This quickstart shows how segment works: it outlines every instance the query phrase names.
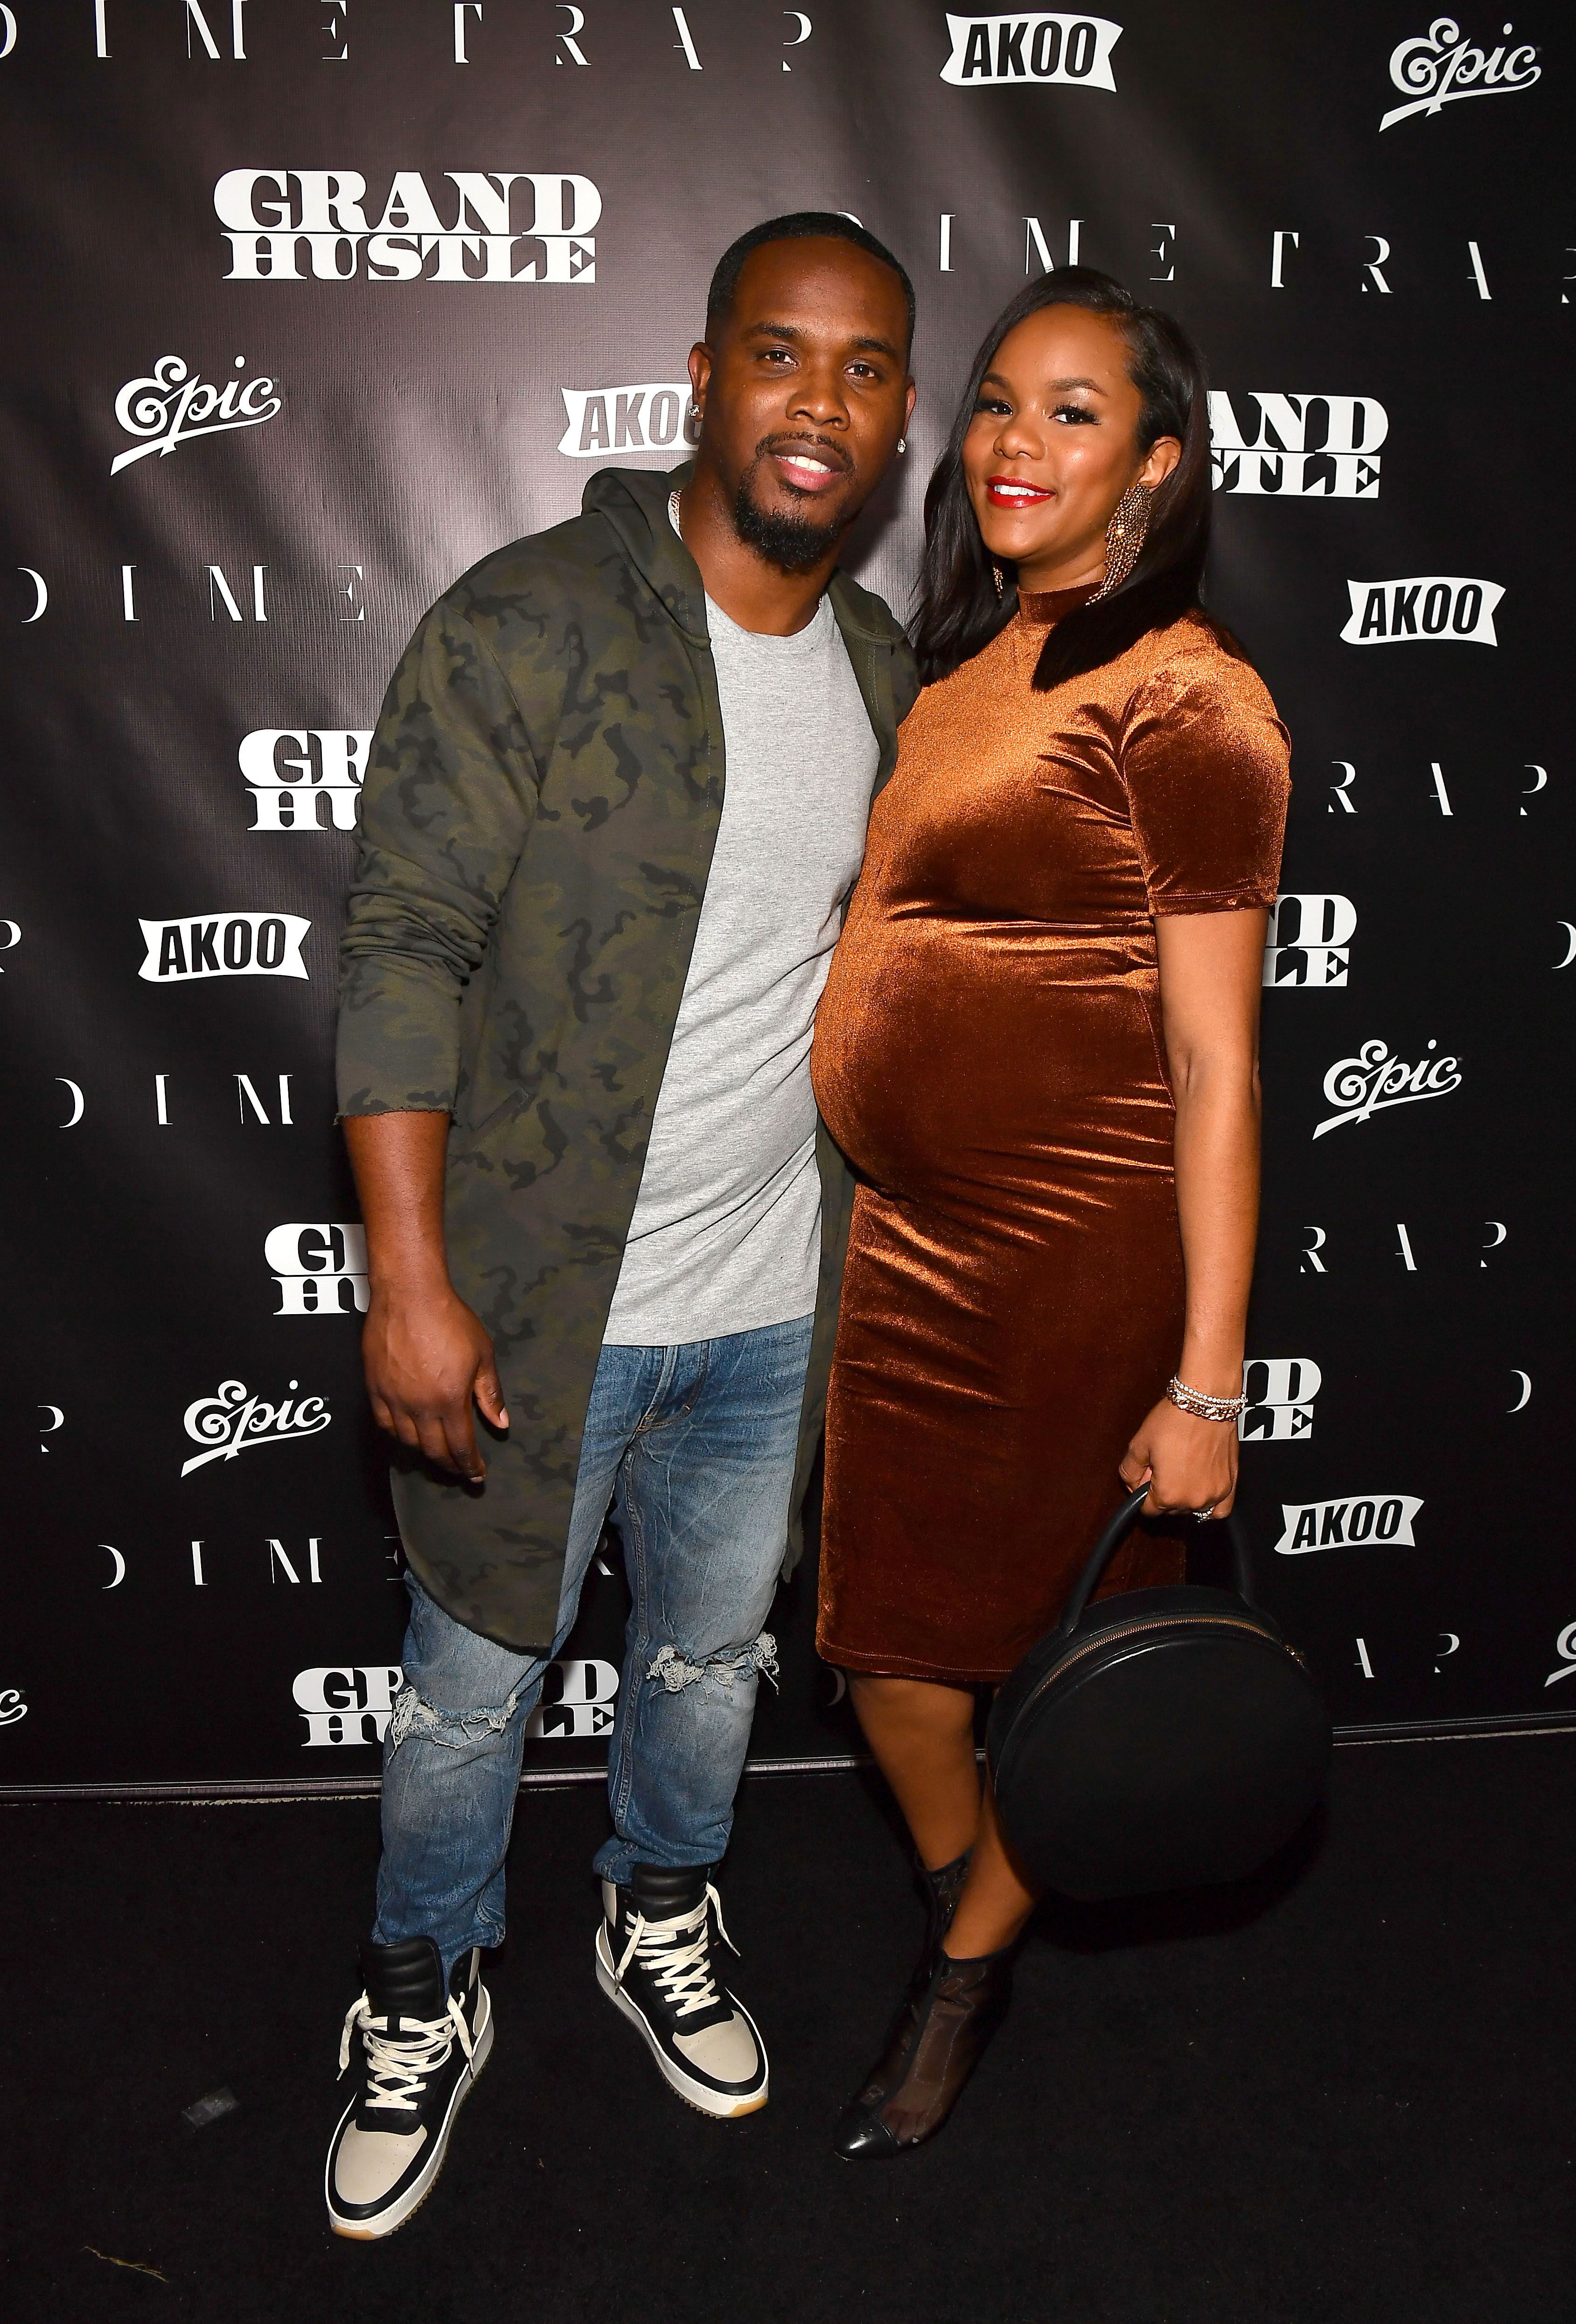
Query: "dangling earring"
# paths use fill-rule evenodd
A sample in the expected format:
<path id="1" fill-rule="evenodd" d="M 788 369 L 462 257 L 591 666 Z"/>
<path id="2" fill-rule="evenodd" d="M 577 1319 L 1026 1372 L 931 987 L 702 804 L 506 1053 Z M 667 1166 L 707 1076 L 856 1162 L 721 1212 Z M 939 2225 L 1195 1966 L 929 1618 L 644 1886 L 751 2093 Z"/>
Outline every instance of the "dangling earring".
<path id="1" fill-rule="evenodd" d="M 991 567 L 991 573 L 996 595 L 1000 602 L 1004 596 L 1004 589 L 1005 586 L 1003 571 L 1000 565 L 993 562 Z"/>
<path id="2" fill-rule="evenodd" d="M 1140 555 L 1146 538 L 1153 494 L 1151 489 L 1136 483 L 1120 497 L 1108 525 L 1106 535 L 1106 568 L 1102 582 L 1089 603 L 1097 603 L 1111 595 L 1129 576 Z"/>

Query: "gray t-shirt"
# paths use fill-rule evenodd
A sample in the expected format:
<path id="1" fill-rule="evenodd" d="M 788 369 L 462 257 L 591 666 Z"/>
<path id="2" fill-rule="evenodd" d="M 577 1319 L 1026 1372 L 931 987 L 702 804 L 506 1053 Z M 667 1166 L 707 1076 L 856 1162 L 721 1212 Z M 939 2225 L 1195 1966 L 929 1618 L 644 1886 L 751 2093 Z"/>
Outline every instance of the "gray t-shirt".
<path id="1" fill-rule="evenodd" d="M 859 871 L 880 752 L 829 600 L 824 596 L 811 622 L 789 638 L 748 632 L 706 600 L 724 733 L 725 798 L 690 964 L 655 1112 L 641 1186 L 604 1339 L 614 1345 L 676 1345 L 740 1333 L 807 1314 L 816 1305 L 820 1206 L 809 1056 L 814 1016 L 840 926 L 840 906 Z"/>

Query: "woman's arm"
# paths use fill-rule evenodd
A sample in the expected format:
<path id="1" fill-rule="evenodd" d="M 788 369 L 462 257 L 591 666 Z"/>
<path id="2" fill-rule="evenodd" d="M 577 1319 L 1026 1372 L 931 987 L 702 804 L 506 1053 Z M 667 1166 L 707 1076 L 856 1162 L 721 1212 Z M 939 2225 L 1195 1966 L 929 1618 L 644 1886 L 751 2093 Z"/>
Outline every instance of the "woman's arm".
<path id="1" fill-rule="evenodd" d="M 1215 1397 L 1240 1395 L 1247 1314 L 1258 1224 L 1260 1112 L 1258 1034 L 1266 911 L 1254 908 L 1195 915 L 1166 915 L 1157 920 L 1163 1027 L 1176 1108 L 1175 1151 L 1175 1184 L 1186 1278 L 1185 1326 L 1176 1374 L 1188 1386 Z M 1212 1508 L 1221 1517 L 1230 1510 L 1237 1480 L 1238 1443 L 1235 1423 L 1196 1419 L 1163 1397 L 1136 1433 L 1120 1467 L 1130 1490 L 1150 1480 L 1147 1514 Z"/>

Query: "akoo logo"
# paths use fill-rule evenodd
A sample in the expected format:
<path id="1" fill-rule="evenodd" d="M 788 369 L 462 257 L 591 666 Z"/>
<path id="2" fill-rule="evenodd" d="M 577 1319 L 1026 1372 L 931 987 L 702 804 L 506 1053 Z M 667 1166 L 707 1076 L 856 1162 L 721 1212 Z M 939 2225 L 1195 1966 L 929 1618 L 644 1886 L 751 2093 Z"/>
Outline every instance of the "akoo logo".
<path id="1" fill-rule="evenodd" d="M 1427 576 L 1378 582 L 1347 580 L 1351 609 L 1340 637 L 1351 644 L 1378 644 L 1416 639 L 1498 645 L 1492 613 L 1506 592 L 1500 584 L 1458 576 Z"/>
<path id="2" fill-rule="evenodd" d="M 1350 940 L 1357 927 L 1357 911 L 1349 899 L 1339 895 L 1289 893 L 1277 896 L 1270 914 L 1263 958 L 1262 984 L 1267 989 L 1297 988 L 1316 989 L 1345 988 L 1348 981 Z"/>
<path id="3" fill-rule="evenodd" d="M 237 975 L 276 975 L 305 980 L 309 976 L 301 955 L 301 945 L 312 923 L 296 915 L 246 912 L 166 920 L 139 919 L 146 953 L 139 972 L 140 980 L 166 983 Z"/>
<path id="4" fill-rule="evenodd" d="M 312 1667 L 297 1674 L 291 1694 L 308 1726 L 302 1748 L 343 1747 L 382 1742 L 388 1728 L 396 1694 L 402 1684 L 403 1672 L 399 1665 Z"/>
<path id="5" fill-rule="evenodd" d="M 243 738 L 238 753 L 240 771 L 252 790 L 254 813 L 252 831 L 320 831 L 327 827 L 350 832 L 355 829 L 358 797 L 373 738 L 372 730 L 256 730 Z M 329 824 L 326 827 L 321 811 L 327 806 Z"/>
<path id="6" fill-rule="evenodd" d="M 183 1424 L 188 1437 L 205 1448 L 184 1462 L 180 1474 L 184 1477 L 217 1460 L 233 1461 L 244 1451 L 315 1434 L 329 1425 L 332 1417 L 324 1397 L 308 1397 L 290 1402 L 300 1382 L 293 1379 L 289 1382 L 290 1394 L 276 1406 L 250 1393 L 243 1381 L 233 1379 L 223 1382 L 215 1395 L 198 1399 L 186 1408 Z"/>
<path id="7" fill-rule="evenodd" d="M 1242 1386 L 1249 1405 L 1238 1421 L 1239 1438 L 1245 1442 L 1280 1442 L 1304 1438 L 1312 1434 L 1313 1402 L 1323 1383 L 1320 1367 L 1310 1359 L 1258 1360 L 1245 1361 Z"/>
<path id="8" fill-rule="evenodd" d="M 1326 1073 L 1323 1089 L 1326 1100 L 1341 1109 L 1317 1125 L 1312 1134 L 1315 1140 L 1335 1128 L 1367 1120 L 1377 1111 L 1450 1094 L 1462 1084 L 1460 1062 L 1454 1056 L 1430 1056 L 1438 1045 L 1432 1038 L 1421 1061 L 1414 1067 L 1391 1054 L 1385 1041 L 1377 1039 L 1366 1042 L 1356 1056 L 1340 1060 Z"/>
<path id="9" fill-rule="evenodd" d="M 1274 1549 L 1282 1555 L 1304 1554 L 1333 1547 L 1373 1545 L 1416 1546 L 1412 1523 L 1424 1505 L 1420 1498 L 1403 1494 L 1372 1495 L 1321 1501 L 1306 1505 L 1282 1505 L 1283 1532 Z"/>
<path id="10" fill-rule="evenodd" d="M 563 1739 L 607 1734 L 613 1727 L 619 1677 L 616 1666 L 604 1661 L 571 1659 L 552 1663 L 544 1675 L 541 1695 L 528 1721 L 525 1734 L 531 1739 Z"/>
<path id="11" fill-rule="evenodd" d="M 261 425 L 279 414 L 284 406 L 272 378 L 231 379 L 221 388 L 203 383 L 180 356 L 161 356 L 151 375 L 129 381 L 118 392 L 115 406 L 115 420 L 125 433 L 143 439 L 112 461 L 111 475 L 154 453 L 166 457 L 180 444 L 202 436 Z M 246 358 L 237 355 L 235 368 L 244 371 Z"/>
<path id="12" fill-rule="evenodd" d="M 1382 115 L 1380 131 L 1418 115 L 1437 115 L 1444 105 L 1467 98 L 1525 90 L 1542 78 L 1535 47 L 1525 44 L 1510 48 L 1500 45 L 1488 53 L 1464 39 L 1454 19 L 1442 15 L 1432 22 L 1427 34 L 1404 41 L 1392 51 L 1388 68 L 1393 85 L 1412 99 Z M 1507 23 L 1501 30 L 1508 37 L 1514 27 Z"/>
<path id="13" fill-rule="evenodd" d="M 557 449 L 569 457 L 587 457 L 643 450 L 668 450 L 679 444 L 688 447 L 698 442 L 699 420 L 691 414 L 691 392 L 688 381 L 679 383 L 650 383 L 595 391 L 560 388 L 567 421 Z"/>
<path id="14" fill-rule="evenodd" d="M 599 189 L 587 177 L 516 171 L 447 171 L 443 216 L 420 171 L 394 172 L 381 214 L 370 221 L 365 210 L 366 180 L 354 170 L 229 170 L 216 181 L 213 204 L 233 254 L 228 281 L 300 281 L 300 259 L 304 251 L 312 280 L 338 281 L 593 284 L 594 281 L 594 228 L 603 208 Z"/>
<path id="15" fill-rule="evenodd" d="M 1214 488 L 1236 494 L 1287 497 L 1335 497 L 1370 500 L 1378 497 L 1381 464 L 1377 453 L 1387 436 L 1387 413 L 1372 397 L 1252 392 L 1258 413 L 1257 432 L 1246 433 L 1230 395 L 1221 391 L 1209 395 Z"/>
<path id="16" fill-rule="evenodd" d="M 1115 89 L 1111 57 L 1124 28 L 1109 20 L 1070 14 L 1037 12 L 1030 14 L 977 15 L 946 14 L 952 49 L 939 77 L 950 86 L 966 88 L 1035 84 Z"/>
<path id="17" fill-rule="evenodd" d="M 365 1312 L 370 1305 L 365 1230 L 361 1224 L 286 1222 L 273 1228 L 264 1240 L 263 1253 L 281 1297 L 274 1314 L 294 1316 Z"/>

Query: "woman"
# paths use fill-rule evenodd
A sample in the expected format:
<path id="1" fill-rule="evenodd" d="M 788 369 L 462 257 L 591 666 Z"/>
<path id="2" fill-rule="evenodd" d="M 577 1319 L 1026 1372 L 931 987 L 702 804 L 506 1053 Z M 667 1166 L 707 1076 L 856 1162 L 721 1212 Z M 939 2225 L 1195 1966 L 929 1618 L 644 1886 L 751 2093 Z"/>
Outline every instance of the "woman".
<path id="1" fill-rule="evenodd" d="M 988 335 L 930 489 L 917 648 L 925 689 L 902 730 L 899 765 L 872 816 L 864 867 L 818 1014 L 813 1072 L 825 1120 L 860 1171 L 828 1410 L 819 1651 L 845 1670 L 862 1729 L 910 1827 L 927 1890 L 927 1950 L 881 2058 L 840 2121 L 837 2150 L 846 2157 L 895 2154 L 939 2129 L 1007 2003 L 1012 1948 L 1033 1905 L 980 1786 L 972 1733 L 976 1689 L 995 1686 L 1050 1624 L 1120 1493 L 1149 1480 L 1146 1514 L 1227 1515 L 1234 1495 L 1245 1320 L 1258 1216 L 1259 969 L 1289 794 L 1286 731 L 1240 650 L 1199 607 L 1212 504 L 1207 401 L 1202 362 L 1179 326 L 1092 270 L 1065 269 L 1024 288 Z M 1118 1590 L 1179 1578 L 1180 1546 L 1135 1534 L 1107 1581 Z"/>

